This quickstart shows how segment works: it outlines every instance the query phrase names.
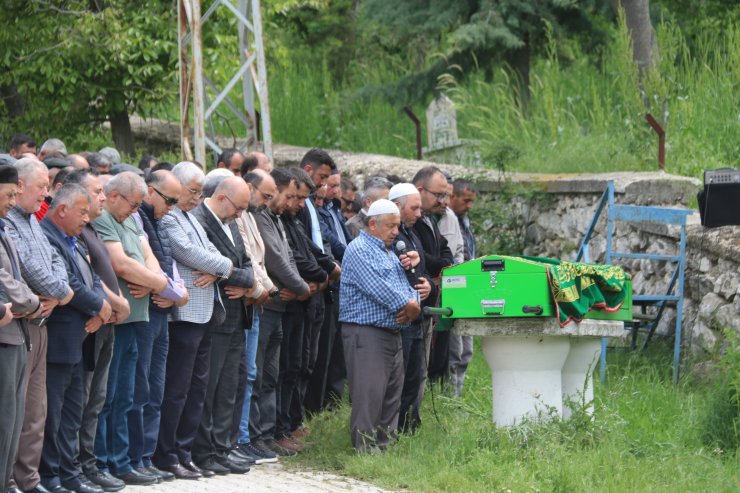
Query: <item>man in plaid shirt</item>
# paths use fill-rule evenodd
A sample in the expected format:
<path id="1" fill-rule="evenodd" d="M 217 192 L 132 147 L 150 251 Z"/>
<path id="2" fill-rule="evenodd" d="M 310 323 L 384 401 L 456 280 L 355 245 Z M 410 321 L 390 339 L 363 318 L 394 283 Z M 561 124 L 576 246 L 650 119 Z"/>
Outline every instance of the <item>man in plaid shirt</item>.
<path id="1" fill-rule="evenodd" d="M 28 325 L 31 347 L 26 368 L 27 389 L 25 413 L 16 462 L 13 468 L 13 473 L 16 484 L 22 491 L 34 491 L 41 488 L 38 470 L 42 451 L 47 406 L 46 383 L 46 354 L 48 342 L 45 321 L 57 305 L 64 305 L 72 299 L 73 292 L 68 283 L 67 271 L 63 260 L 50 244 L 34 215 L 48 194 L 49 181 L 47 168 L 43 163 L 32 158 L 24 158 L 15 163 L 19 179 L 17 205 L 9 211 L 6 222 L 9 235 L 16 246 L 20 259 L 20 271 L 23 278 L 32 290 L 39 295 L 43 308 L 40 319 L 30 320 Z"/>
<path id="2" fill-rule="evenodd" d="M 367 227 L 346 249 L 342 265 L 342 283 L 340 289 L 340 322 L 352 408 L 350 423 L 352 442 L 356 450 L 364 452 L 383 451 L 396 433 L 404 375 L 401 330 L 407 329 L 420 313 L 419 294 L 409 285 L 403 269 L 418 262 L 419 258 L 416 252 L 402 255 L 400 260 L 390 247 L 398 234 L 400 214 L 397 206 L 384 198 L 371 204 L 367 214 Z"/>

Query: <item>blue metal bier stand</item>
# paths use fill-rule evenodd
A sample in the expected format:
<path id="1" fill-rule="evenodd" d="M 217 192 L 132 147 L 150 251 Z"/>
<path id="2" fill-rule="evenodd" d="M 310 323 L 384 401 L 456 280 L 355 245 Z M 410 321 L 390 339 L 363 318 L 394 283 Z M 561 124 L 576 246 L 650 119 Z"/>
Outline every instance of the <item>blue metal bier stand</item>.
<path id="1" fill-rule="evenodd" d="M 675 209 L 657 207 L 616 204 L 614 200 L 614 183 L 609 181 L 606 189 L 602 195 L 593 218 L 587 230 L 575 260 L 589 262 L 589 243 L 599 218 L 605 207 L 607 207 L 607 222 L 605 264 L 612 264 L 613 260 L 618 258 L 641 259 L 676 262 L 676 268 L 664 294 L 654 295 L 633 295 L 633 305 L 654 305 L 657 309 L 656 316 L 647 324 L 648 334 L 644 346 L 649 342 L 668 302 L 675 302 L 677 311 L 675 332 L 673 374 L 673 382 L 677 383 L 679 376 L 679 367 L 682 336 L 683 299 L 686 250 L 686 218 L 693 213 L 689 210 Z M 679 226 L 681 231 L 679 255 L 666 255 L 643 253 L 619 252 L 613 250 L 612 240 L 616 222 L 645 222 Z M 601 382 L 605 381 L 606 361 L 606 338 L 603 338 L 600 365 Z"/>

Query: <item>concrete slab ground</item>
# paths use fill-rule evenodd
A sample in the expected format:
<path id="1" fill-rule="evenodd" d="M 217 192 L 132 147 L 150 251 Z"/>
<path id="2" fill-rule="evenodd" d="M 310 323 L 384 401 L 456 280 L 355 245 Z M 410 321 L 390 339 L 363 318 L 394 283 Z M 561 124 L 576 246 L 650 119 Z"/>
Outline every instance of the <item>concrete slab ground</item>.
<path id="1" fill-rule="evenodd" d="M 197 480 L 178 480 L 145 487 L 139 486 L 128 486 L 121 492 L 126 493 L 261 493 L 265 492 L 276 493 L 339 493 L 356 492 L 383 493 L 387 491 L 368 483 L 324 472 L 308 471 L 296 471 L 288 470 L 280 464 L 264 464 L 257 466 L 253 466 L 247 474 L 241 475 L 229 475 Z"/>

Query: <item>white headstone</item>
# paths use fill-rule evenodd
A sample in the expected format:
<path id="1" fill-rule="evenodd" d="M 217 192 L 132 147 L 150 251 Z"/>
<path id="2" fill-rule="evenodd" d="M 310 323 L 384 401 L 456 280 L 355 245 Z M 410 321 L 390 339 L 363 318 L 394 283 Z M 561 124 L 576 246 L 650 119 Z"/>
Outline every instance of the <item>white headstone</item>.
<path id="1" fill-rule="evenodd" d="M 445 95 L 441 95 L 430 104 L 426 111 L 428 138 L 428 151 L 435 151 L 457 146 L 461 144 L 457 131 L 456 114 L 455 104 Z"/>

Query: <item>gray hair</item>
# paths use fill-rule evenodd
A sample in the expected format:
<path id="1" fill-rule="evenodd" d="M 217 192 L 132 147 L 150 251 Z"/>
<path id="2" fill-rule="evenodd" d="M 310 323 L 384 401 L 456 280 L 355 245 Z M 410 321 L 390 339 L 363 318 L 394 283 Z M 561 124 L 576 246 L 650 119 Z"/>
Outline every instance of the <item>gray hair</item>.
<path id="1" fill-rule="evenodd" d="M 408 199 L 409 195 L 403 195 L 405 196 L 398 197 L 392 200 L 399 208 L 400 209 L 405 206 Z"/>
<path id="2" fill-rule="evenodd" d="M 370 178 L 365 182 L 364 191 L 362 195 L 362 201 L 363 203 L 368 199 L 374 202 L 380 198 L 381 198 L 383 192 L 387 192 L 393 185 L 393 183 L 384 177 L 375 176 Z"/>
<path id="3" fill-rule="evenodd" d="M 371 216 L 363 215 L 362 218 L 363 226 L 368 227 L 371 219 L 376 219 L 376 221 L 386 217 L 387 216 L 392 216 L 399 217 L 399 214 L 391 213 L 386 213 L 388 214 L 383 214 Z"/>
<path id="4" fill-rule="evenodd" d="M 111 147 L 104 147 L 98 152 L 107 158 L 111 163 L 113 165 L 121 164 L 121 157 L 119 152 L 115 148 Z"/>
<path id="5" fill-rule="evenodd" d="M 45 141 L 39 150 L 39 154 L 43 153 L 48 154 L 54 152 L 58 152 L 67 155 L 67 150 L 65 145 L 60 139 L 52 138 Z"/>
<path id="6" fill-rule="evenodd" d="M 106 195 L 107 195 L 115 191 L 122 195 L 129 196 L 138 194 L 145 195 L 147 191 L 147 187 L 143 179 L 143 178 L 132 172 L 123 172 L 112 177 L 105 186 L 104 191 Z"/>
<path id="7" fill-rule="evenodd" d="M 14 165 L 18 173 L 19 179 L 27 182 L 33 178 L 37 172 L 40 173 L 45 173 L 48 177 L 48 167 L 42 162 L 33 158 L 23 158 L 17 161 L 16 161 Z"/>
<path id="8" fill-rule="evenodd" d="M 202 185 L 205 179 L 205 176 L 202 169 L 197 165 L 189 161 L 184 161 L 177 164 L 172 170 L 175 175 L 183 186 L 186 186 L 195 180 L 198 184 Z"/>
<path id="9" fill-rule="evenodd" d="M 203 187 L 203 196 L 207 198 L 211 197 L 222 182 L 227 178 L 236 176 L 228 168 L 218 168 L 211 171 L 206 175 Z"/>
<path id="10" fill-rule="evenodd" d="M 84 188 L 78 184 L 68 183 L 62 186 L 56 193 L 49 207 L 51 211 L 62 205 L 69 207 L 71 207 L 80 195 L 84 196 L 89 203 L 91 199 L 90 196 Z"/>

